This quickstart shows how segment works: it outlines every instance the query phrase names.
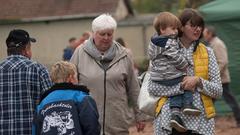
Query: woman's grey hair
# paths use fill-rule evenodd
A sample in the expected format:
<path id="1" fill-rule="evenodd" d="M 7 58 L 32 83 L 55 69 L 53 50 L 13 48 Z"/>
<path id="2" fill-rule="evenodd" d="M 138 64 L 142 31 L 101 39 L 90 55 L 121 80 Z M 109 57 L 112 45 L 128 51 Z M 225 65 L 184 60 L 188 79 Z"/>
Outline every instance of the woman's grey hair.
<path id="1" fill-rule="evenodd" d="M 112 29 L 115 30 L 117 26 L 117 23 L 115 19 L 109 14 L 101 14 L 101 15 L 94 19 L 92 23 L 92 31 L 94 32 L 108 29 Z"/>

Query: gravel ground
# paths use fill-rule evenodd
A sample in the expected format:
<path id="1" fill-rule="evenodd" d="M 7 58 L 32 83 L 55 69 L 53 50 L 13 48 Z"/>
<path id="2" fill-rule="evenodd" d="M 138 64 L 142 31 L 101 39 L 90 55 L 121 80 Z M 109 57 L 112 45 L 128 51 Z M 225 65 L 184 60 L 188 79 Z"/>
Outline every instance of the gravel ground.
<path id="1" fill-rule="evenodd" d="M 233 117 L 231 116 L 226 116 L 222 117 L 217 117 L 216 120 L 216 135 L 240 135 L 240 127 L 236 127 L 235 121 Z M 151 122 L 147 122 L 146 125 L 146 126 L 143 132 L 139 132 L 139 133 L 137 132 L 135 127 L 132 127 L 128 130 L 130 131 L 130 135 L 153 135 L 153 131 L 152 124 Z"/>

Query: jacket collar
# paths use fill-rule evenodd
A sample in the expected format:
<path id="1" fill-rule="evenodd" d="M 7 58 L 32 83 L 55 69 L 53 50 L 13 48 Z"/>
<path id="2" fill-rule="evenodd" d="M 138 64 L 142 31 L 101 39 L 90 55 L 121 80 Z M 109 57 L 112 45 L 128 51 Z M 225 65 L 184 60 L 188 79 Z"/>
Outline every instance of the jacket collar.
<path id="1" fill-rule="evenodd" d="M 47 95 L 56 90 L 75 90 L 84 92 L 88 94 L 89 94 L 89 90 L 86 86 L 80 85 L 75 85 L 71 83 L 57 83 L 55 84 L 48 90 L 43 93 L 40 98 L 40 103 Z"/>
<path id="2" fill-rule="evenodd" d="M 127 52 L 125 48 L 120 45 L 120 44 L 115 41 L 114 40 L 112 45 L 114 46 L 115 50 L 114 58 L 113 58 L 109 64 L 108 68 L 109 67 L 110 67 L 116 63 L 117 62 L 124 57 L 128 56 L 127 55 Z M 90 43 L 91 44 L 93 39 L 89 38 L 91 39 L 87 39 L 89 40 L 83 44 L 83 50 L 94 59 L 96 60 L 96 62 L 100 63 L 100 61 L 93 56 L 92 56 L 90 52 L 89 54 L 87 47 L 88 49 L 87 45 L 88 47 Z"/>

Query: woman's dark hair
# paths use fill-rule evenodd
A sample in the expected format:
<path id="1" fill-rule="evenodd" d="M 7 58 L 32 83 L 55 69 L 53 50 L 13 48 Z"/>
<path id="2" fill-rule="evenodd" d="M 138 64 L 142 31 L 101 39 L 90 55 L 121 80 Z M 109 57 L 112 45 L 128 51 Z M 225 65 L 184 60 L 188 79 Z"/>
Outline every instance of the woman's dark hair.
<path id="1" fill-rule="evenodd" d="M 198 26 L 202 28 L 202 30 L 200 38 L 202 37 L 202 33 L 204 29 L 204 21 L 203 17 L 200 14 L 200 13 L 193 9 L 190 8 L 184 9 L 180 15 L 179 18 L 180 22 L 181 20 L 182 26 L 184 26 L 188 23 L 186 22 L 190 22 L 192 26 Z M 182 32 L 180 30 L 179 34 L 180 38 L 182 36 Z"/>

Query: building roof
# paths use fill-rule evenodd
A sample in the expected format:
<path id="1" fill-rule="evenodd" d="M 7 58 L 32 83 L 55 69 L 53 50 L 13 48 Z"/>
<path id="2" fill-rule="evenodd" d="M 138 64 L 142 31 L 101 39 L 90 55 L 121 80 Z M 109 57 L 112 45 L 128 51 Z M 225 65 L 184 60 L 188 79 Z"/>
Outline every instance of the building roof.
<path id="1" fill-rule="evenodd" d="M 38 20 L 38 21 L 63 19 L 88 17 L 94 17 L 102 13 L 109 13 L 113 15 L 115 15 L 117 10 L 121 9 L 123 8 L 119 8 L 122 2 L 128 13 L 133 15 L 129 0 L 6 0 L 0 0 L 0 20 L 3 21 L 12 21 L 29 21 Z"/>

